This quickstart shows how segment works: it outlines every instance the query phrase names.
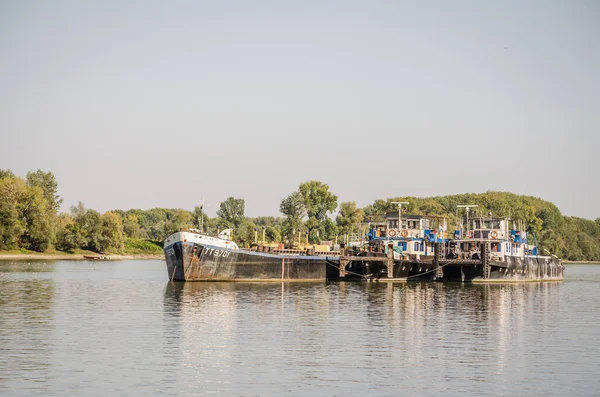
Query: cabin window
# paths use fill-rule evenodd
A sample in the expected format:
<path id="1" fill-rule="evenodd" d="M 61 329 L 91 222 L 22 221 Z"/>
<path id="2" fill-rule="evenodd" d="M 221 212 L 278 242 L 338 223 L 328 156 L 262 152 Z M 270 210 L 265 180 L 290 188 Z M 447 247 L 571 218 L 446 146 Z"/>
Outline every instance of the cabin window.
<path id="1" fill-rule="evenodd" d="M 402 250 L 405 251 L 407 250 L 407 242 L 398 242 L 398 246 L 401 247 Z"/>

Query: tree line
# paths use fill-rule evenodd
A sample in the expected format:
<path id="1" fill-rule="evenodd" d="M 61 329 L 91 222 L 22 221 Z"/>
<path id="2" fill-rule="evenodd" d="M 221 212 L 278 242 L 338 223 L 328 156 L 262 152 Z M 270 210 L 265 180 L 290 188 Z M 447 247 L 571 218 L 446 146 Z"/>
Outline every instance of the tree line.
<path id="1" fill-rule="evenodd" d="M 104 253 L 133 253 L 158 252 L 165 237 L 175 231 L 192 228 L 202 228 L 204 232 L 214 235 L 227 228 L 234 228 L 234 240 L 242 246 L 248 247 L 263 236 L 270 242 L 279 242 L 289 246 L 299 240 L 314 243 L 334 240 L 351 233 L 365 233 L 368 222 L 384 222 L 386 215 L 398 213 L 394 202 L 402 201 L 410 203 L 402 208 L 405 214 L 445 217 L 450 228 L 458 228 L 462 215 L 455 210 L 459 204 L 477 205 L 477 212 L 484 215 L 509 216 L 514 222 L 522 222 L 535 236 L 540 249 L 568 260 L 600 260 L 600 217 L 594 221 L 581 218 L 564 216 L 554 204 L 538 198 L 503 192 L 489 192 L 478 194 L 464 194 L 424 198 L 406 196 L 375 200 L 372 204 L 359 208 L 354 201 L 338 203 L 338 197 L 329 190 L 329 186 L 319 181 L 304 182 L 280 202 L 281 217 L 265 216 L 252 218 L 245 215 L 245 201 L 241 198 L 230 197 L 220 203 L 215 217 L 208 217 L 201 205 L 192 210 L 160 208 L 148 209 L 112 210 L 102 214 L 79 203 L 67 212 L 59 213 L 62 200 L 58 194 L 58 184 L 53 174 L 39 170 L 27 173 L 24 179 L 7 170 L 0 170 L 0 250 L 23 249 L 42 252 L 54 249 L 67 252 L 82 250 Z"/>

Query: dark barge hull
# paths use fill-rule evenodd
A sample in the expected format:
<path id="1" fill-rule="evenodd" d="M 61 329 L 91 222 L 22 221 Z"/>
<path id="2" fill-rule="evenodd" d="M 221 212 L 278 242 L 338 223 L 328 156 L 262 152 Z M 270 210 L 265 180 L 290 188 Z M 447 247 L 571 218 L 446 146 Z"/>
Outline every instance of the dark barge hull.
<path id="1" fill-rule="evenodd" d="M 484 265 L 480 263 L 473 265 L 462 265 L 449 263 L 443 267 L 443 280 L 450 281 L 495 282 L 521 282 L 562 281 L 564 278 L 564 267 L 560 260 L 556 258 L 538 257 L 527 257 L 523 258 L 513 257 L 506 257 L 504 261 L 500 262 L 489 262 L 489 276 L 485 277 Z"/>
<path id="2" fill-rule="evenodd" d="M 420 281 L 429 281 L 435 279 L 435 266 L 432 258 L 427 258 L 419 260 L 414 259 L 394 260 L 394 264 L 392 268 L 392 274 L 389 278 L 387 273 L 389 269 L 385 263 L 381 261 L 369 261 L 366 256 L 363 261 L 351 261 L 345 268 L 346 273 L 344 279 L 371 279 L 381 281 L 385 281 L 389 279 L 393 281 L 411 280 Z"/>
<path id="3" fill-rule="evenodd" d="M 523 258 L 506 256 L 501 261 L 492 259 L 487 253 L 487 246 L 483 246 L 482 257 L 487 259 L 453 259 L 443 258 L 443 248 L 441 244 L 435 244 L 435 253 L 433 257 L 426 257 L 419 259 L 393 260 L 382 253 L 360 253 L 340 258 L 340 263 L 344 271 L 340 271 L 340 278 L 347 278 L 345 273 L 351 274 L 355 277 L 360 276 L 366 279 L 382 281 L 410 280 L 421 281 L 501 282 L 521 282 L 562 281 L 564 277 L 564 266 L 558 258 L 545 256 L 528 256 Z"/>
<path id="4" fill-rule="evenodd" d="M 337 260 L 337 257 L 309 256 L 287 256 L 268 253 L 229 249 L 179 241 L 169 246 L 164 249 L 169 279 L 179 281 L 326 281 L 328 261 Z"/>

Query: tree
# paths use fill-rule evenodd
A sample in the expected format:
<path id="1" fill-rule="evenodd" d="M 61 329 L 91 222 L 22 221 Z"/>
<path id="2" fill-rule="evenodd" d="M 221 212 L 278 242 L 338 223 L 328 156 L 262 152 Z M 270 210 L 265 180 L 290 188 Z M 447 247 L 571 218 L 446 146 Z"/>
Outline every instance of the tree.
<path id="1" fill-rule="evenodd" d="M 298 191 L 292 193 L 287 197 L 281 201 L 280 208 L 280 212 L 286 216 L 286 217 L 282 225 L 282 232 L 286 239 L 291 242 L 297 230 L 299 230 L 302 225 L 302 221 L 306 211 L 302 194 Z"/>
<path id="2" fill-rule="evenodd" d="M 56 241 L 56 249 L 72 253 L 77 248 L 84 244 L 84 240 L 78 225 L 74 223 L 68 223 L 62 228 L 57 232 Z"/>
<path id="3" fill-rule="evenodd" d="M 353 202 L 344 202 L 340 204 L 339 214 L 336 218 L 336 222 L 340 233 L 345 234 L 352 232 L 352 230 L 357 230 L 361 223 L 364 219 L 364 214 L 363 210 L 357 207 L 356 202 L 352 201 Z"/>
<path id="4" fill-rule="evenodd" d="M 9 169 L 0 169 L 0 179 L 12 179 L 16 178 L 15 174 Z"/>
<path id="5" fill-rule="evenodd" d="M 115 252 L 123 249 L 124 238 L 123 237 L 123 227 L 121 218 L 116 212 L 107 212 L 101 216 L 101 226 L 99 239 L 97 248 L 98 252 Z"/>
<path id="6" fill-rule="evenodd" d="M 126 236 L 130 238 L 140 238 L 141 234 L 141 230 L 137 216 L 132 214 L 133 215 L 128 215 L 124 217 L 123 222 L 123 231 Z"/>
<path id="7" fill-rule="evenodd" d="M 44 198 L 47 200 L 49 209 L 53 211 L 54 215 L 58 211 L 63 200 L 60 197 L 57 193 L 58 189 L 58 184 L 52 172 L 48 172 L 46 173 L 38 169 L 36 172 L 28 172 L 26 176 L 27 186 L 36 186 L 42 189 Z"/>
<path id="8" fill-rule="evenodd" d="M 275 227 L 270 226 L 266 226 L 265 234 L 265 238 L 267 241 L 276 242 L 280 242 L 281 240 L 281 233 L 279 229 Z"/>
<path id="9" fill-rule="evenodd" d="M 25 194 L 26 188 L 23 179 L 13 177 L 0 178 L 0 250 L 14 249 L 19 246 L 19 240 L 25 229 L 25 223 L 19 211 L 19 204 Z"/>
<path id="10" fill-rule="evenodd" d="M 90 209 L 85 209 L 83 203 L 79 202 L 77 206 L 72 206 L 70 211 L 75 222 L 78 226 L 82 236 L 83 243 L 80 247 L 97 252 L 100 252 L 102 233 L 102 215 L 97 211 Z"/>
<path id="11" fill-rule="evenodd" d="M 389 203 L 390 199 L 387 200 L 378 199 L 372 204 L 366 206 L 363 210 L 366 221 L 367 220 L 370 222 L 385 222 L 385 215 L 393 210 L 393 206 Z"/>
<path id="12" fill-rule="evenodd" d="M 299 191 L 302 196 L 308 218 L 315 218 L 322 222 L 327 215 L 327 213 L 335 211 L 337 204 L 337 196 L 329 192 L 329 186 L 319 181 L 311 181 L 300 184 Z"/>
<path id="13" fill-rule="evenodd" d="M 192 213 L 188 211 L 181 209 L 175 209 L 167 216 L 167 220 L 164 224 L 163 229 L 163 233 L 159 240 L 161 240 L 165 238 L 172 233 L 177 231 L 189 229 L 192 225 Z"/>
<path id="14" fill-rule="evenodd" d="M 18 205 L 20 219 L 23 219 L 25 228 L 20 238 L 20 246 L 27 249 L 40 252 L 47 250 L 54 238 L 53 220 L 51 214 L 48 210 L 48 203 L 44 196 L 41 188 L 36 186 L 32 186 L 27 188 Z"/>
<path id="15" fill-rule="evenodd" d="M 255 232 L 257 232 L 257 227 L 249 218 L 245 218 L 238 226 L 234 231 L 234 239 L 240 246 L 247 247 L 254 243 Z"/>
<path id="16" fill-rule="evenodd" d="M 333 229 L 330 227 L 326 227 L 327 214 L 334 211 L 337 207 L 337 196 L 333 194 L 329 191 L 329 186 L 319 181 L 310 181 L 301 183 L 298 190 L 301 194 L 308 219 L 306 224 L 309 234 L 310 242 L 317 242 L 319 238 L 326 239 L 333 237 L 330 233 Z M 318 236 L 314 233 L 318 229 L 320 236 Z"/>
<path id="17" fill-rule="evenodd" d="M 217 211 L 217 216 L 227 222 L 229 226 L 238 227 L 244 218 L 245 210 L 245 203 L 244 199 L 237 199 L 233 197 L 229 197 L 224 201 L 220 203 L 220 207 Z"/>

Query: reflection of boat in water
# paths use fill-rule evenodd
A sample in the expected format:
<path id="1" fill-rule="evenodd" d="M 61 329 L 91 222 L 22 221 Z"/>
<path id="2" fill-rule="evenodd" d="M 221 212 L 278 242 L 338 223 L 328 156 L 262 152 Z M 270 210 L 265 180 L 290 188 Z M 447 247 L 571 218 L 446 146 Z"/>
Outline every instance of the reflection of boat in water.
<path id="1" fill-rule="evenodd" d="M 288 253 L 283 251 L 253 251 L 240 249 L 235 242 L 231 240 L 231 230 L 222 231 L 218 238 L 202 234 L 197 228 L 184 232 L 177 232 L 167 237 L 164 243 L 164 250 L 167 266 L 169 279 L 183 281 L 287 281 L 291 280 L 302 281 L 325 281 L 328 258 L 338 258 L 334 255 L 317 255 L 308 251 L 304 252 L 297 251 Z"/>

